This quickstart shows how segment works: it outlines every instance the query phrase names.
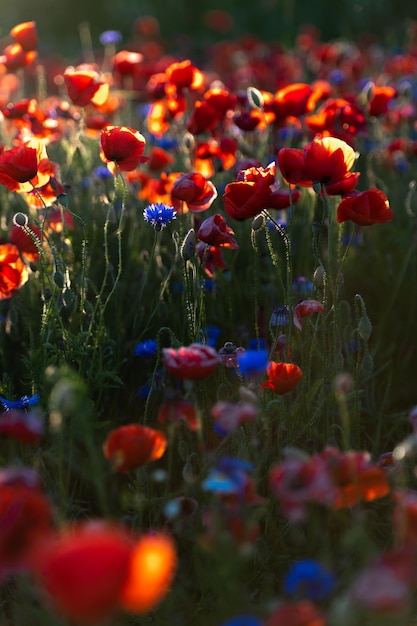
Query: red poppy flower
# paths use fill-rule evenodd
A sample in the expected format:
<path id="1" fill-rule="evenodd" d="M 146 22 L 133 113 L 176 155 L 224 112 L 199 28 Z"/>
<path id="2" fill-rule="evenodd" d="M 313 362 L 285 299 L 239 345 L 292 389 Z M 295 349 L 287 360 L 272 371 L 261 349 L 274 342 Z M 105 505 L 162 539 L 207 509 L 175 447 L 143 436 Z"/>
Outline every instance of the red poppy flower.
<path id="1" fill-rule="evenodd" d="M 138 65 L 142 63 L 143 59 L 143 55 L 138 52 L 123 50 L 121 50 L 113 56 L 113 66 L 114 70 L 123 76 L 129 76 L 133 75 Z"/>
<path id="2" fill-rule="evenodd" d="M 28 226 L 24 229 L 18 225 L 14 225 L 9 235 L 10 242 L 17 247 L 23 256 L 30 261 L 37 261 L 39 258 L 39 252 L 37 244 L 35 242 L 35 237 L 40 244 L 42 237 L 42 233 L 40 228 L 35 225 Z M 31 231 L 28 234 L 27 230 Z"/>
<path id="3" fill-rule="evenodd" d="M 310 98 L 313 93 L 313 89 L 310 85 L 302 83 L 293 83 L 281 89 L 275 93 L 272 103 L 269 105 L 275 113 L 278 121 L 282 123 L 288 116 L 298 117 L 310 110 L 312 110 L 309 105 Z"/>
<path id="4" fill-rule="evenodd" d="M 27 22 L 21 23 L 12 28 L 10 32 L 10 36 L 12 36 L 18 44 L 20 44 L 23 50 L 27 51 L 31 51 L 37 49 L 38 45 L 38 37 L 36 25 L 36 21 L 31 21 Z"/>
<path id="5" fill-rule="evenodd" d="M 177 567 L 177 556 L 174 541 L 167 535 L 158 533 L 141 536 L 134 546 L 129 563 L 128 573 L 119 598 L 120 607 L 131 613 L 142 614 L 151 611 L 163 598 L 169 590 Z"/>
<path id="6" fill-rule="evenodd" d="M 208 180 L 200 173 L 193 172 L 182 174 L 176 179 L 172 187 L 171 192 L 172 204 L 177 212 L 183 212 L 185 203 L 187 210 L 194 212 L 201 212 L 207 210 L 212 204 L 217 197 L 217 191 L 212 182 Z"/>
<path id="7" fill-rule="evenodd" d="M 388 112 L 390 101 L 397 95 L 396 88 L 389 86 L 376 86 L 374 85 L 372 89 L 372 94 L 369 102 L 369 106 L 368 111 L 370 116 L 379 116 L 384 114 Z"/>
<path id="8" fill-rule="evenodd" d="M 359 107 L 354 98 L 331 98 L 325 102 L 318 112 L 305 118 L 306 125 L 315 133 L 329 134 L 334 137 L 344 140 L 351 146 L 355 140 L 358 133 L 366 129 L 366 119 L 363 110 Z"/>
<path id="9" fill-rule="evenodd" d="M 20 43 L 15 43 L 6 47 L 4 51 L 2 60 L 6 67 L 9 72 L 14 72 L 31 64 L 35 60 L 37 56 L 37 52 L 33 50 L 27 51 L 23 49 Z"/>
<path id="10" fill-rule="evenodd" d="M 267 619 L 264 626 L 326 626 L 327 621 L 323 613 L 310 602 L 305 600 L 306 601 L 294 602 L 286 602 L 279 605 L 278 607 Z"/>
<path id="11" fill-rule="evenodd" d="M 396 489 L 393 495 L 395 505 L 393 515 L 393 531 L 397 544 L 402 545 L 413 546 L 417 540 L 417 492 L 412 490 L 402 490 Z"/>
<path id="12" fill-rule="evenodd" d="M 147 164 L 148 169 L 152 171 L 159 171 L 172 164 L 175 158 L 168 152 L 162 148 L 154 145 L 151 150 Z"/>
<path id="13" fill-rule="evenodd" d="M 211 130 L 216 126 L 220 119 L 217 110 L 205 101 L 196 101 L 187 123 L 187 129 L 191 134 L 197 135 Z"/>
<path id="14" fill-rule="evenodd" d="M 44 431 L 44 422 L 42 414 L 37 411 L 27 412 L 23 410 L 12 409 L 0 414 L 0 436 L 7 436 L 23 443 L 33 444 L 40 440 Z"/>
<path id="15" fill-rule="evenodd" d="M 310 457 L 300 454 L 294 454 L 286 458 L 280 463 L 273 466 L 269 474 L 269 481 L 272 491 L 278 498 L 284 514 L 291 521 L 297 523 L 305 521 L 308 511 L 307 507 L 308 503 L 319 503 L 323 505 L 331 506 L 335 500 L 336 492 L 326 462 L 317 454 Z"/>
<path id="16" fill-rule="evenodd" d="M 34 549 L 38 542 L 50 533 L 52 522 L 52 512 L 50 504 L 45 495 L 36 488 L 30 488 L 19 481 L 15 484 L 0 484 L 0 573 L 5 574 L 29 565 L 32 549 Z"/>
<path id="17" fill-rule="evenodd" d="M 80 66 L 79 68 L 69 67 L 64 72 L 63 76 L 69 97 L 75 105 L 82 107 L 92 104 L 96 106 L 100 106 L 106 101 L 109 94 L 109 84 L 100 78 L 99 74 L 88 66 Z"/>
<path id="18" fill-rule="evenodd" d="M 192 90 L 200 89 L 204 82 L 204 76 L 202 72 L 192 65 L 191 61 L 187 59 L 181 62 L 175 62 L 168 66 L 165 72 L 168 81 L 178 89 L 188 88 Z"/>
<path id="19" fill-rule="evenodd" d="M 204 94 L 204 100 L 212 107 L 217 111 L 220 118 L 224 118 L 225 115 L 228 110 L 232 110 L 236 107 L 237 101 L 237 96 L 233 93 L 224 88 L 220 87 L 214 87 L 207 90 Z"/>
<path id="20" fill-rule="evenodd" d="M 254 217 L 264 209 L 273 208 L 275 187 L 276 182 L 275 177 L 275 162 L 265 168 L 261 167 L 253 167 L 239 172 L 237 182 L 233 182 L 226 185 L 223 197 L 226 211 L 230 217 L 238 220 L 242 220 Z"/>
<path id="21" fill-rule="evenodd" d="M 294 325 L 300 330 L 302 330 L 301 319 L 314 313 L 319 312 L 324 312 L 324 307 L 322 303 L 318 301 L 314 300 L 303 300 L 294 307 L 293 320 Z"/>
<path id="22" fill-rule="evenodd" d="M 45 171 L 44 165 L 49 163 L 45 146 L 40 140 L 33 138 L 27 142 L 7 150 L 3 150 L 0 154 L 0 184 L 6 186 L 10 191 L 23 192 L 28 192 L 49 182 L 50 175 L 47 167 Z"/>
<path id="23" fill-rule="evenodd" d="M 261 126 L 264 119 L 264 113 L 256 109 L 252 109 L 249 111 L 244 111 L 234 114 L 233 119 L 233 123 L 240 129 L 245 131 L 250 132 Z"/>
<path id="24" fill-rule="evenodd" d="M 111 430 L 106 439 L 103 446 L 103 451 L 106 458 L 110 460 L 114 469 L 119 472 L 127 472 L 154 460 L 161 458 L 166 450 L 167 440 L 163 432 L 149 427 L 138 424 L 128 424 L 115 429 Z"/>
<path id="25" fill-rule="evenodd" d="M 268 380 L 262 383 L 261 388 L 268 388 L 279 394 L 284 394 L 292 391 L 297 386 L 301 379 L 303 374 L 299 366 L 290 363 L 270 361 L 267 367 L 266 372 L 268 376 Z"/>
<path id="26" fill-rule="evenodd" d="M 310 186 L 314 183 L 320 183 L 326 186 L 329 193 L 335 194 L 346 191 L 357 183 L 358 174 L 350 172 L 355 160 L 355 152 L 352 147 L 345 142 L 334 137 L 326 137 L 315 139 L 304 147 L 304 150 L 285 148 L 278 152 L 278 162 L 285 179 L 292 184 L 299 184 L 305 186 Z"/>
<path id="27" fill-rule="evenodd" d="M 177 349 L 173 348 L 163 348 L 163 358 L 166 369 L 173 375 L 179 378 L 190 379 L 202 379 L 212 374 L 216 369 L 219 362 L 216 350 L 210 346 L 197 343 L 194 343 L 186 347 L 184 346 Z"/>
<path id="28" fill-rule="evenodd" d="M 364 191 L 353 193 L 343 198 L 340 203 L 337 210 L 337 221 L 341 223 L 349 220 L 361 226 L 369 226 L 369 225 L 386 223 L 390 221 L 394 218 L 394 212 L 390 209 L 388 199 L 382 190 L 372 188 Z"/>
<path id="29" fill-rule="evenodd" d="M 390 491 L 387 473 L 381 468 L 371 463 L 369 453 L 352 451 L 342 452 L 329 446 L 321 454 L 327 465 L 333 483 L 336 489 L 336 496 L 333 504 L 333 508 L 343 508 L 350 507 L 361 501 L 369 502 L 386 496 Z"/>
<path id="30" fill-rule="evenodd" d="M 65 617 L 78 623 L 98 623 L 108 618 L 119 606 L 119 598 L 128 575 L 133 545 L 128 533 L 124 530 L 109 523 L 98 521 L 88 521 L 65 531 L 60 535 L 50 537 L 48 541 L 41 543 L 33 558 L 33 569 L 39 584 L 52 606 Z"/>
<path id="31" fill-rule="evenodd" d="M 129 127 L 108 125 L 103 128 L 100 136 L 101 150 L 100 155 L 103 161 L 107 162 L 110 170 L 114 173 L 117 167 L 120 171 L 131 171 L 137 168 L 138 164 L 146 161 L 148 157 L 143 157 L 146 141 L 141 133 Z"/>
<path id="32" fill-rule="evenodd" d="M 165 402 L 159 407 L 157 417 L 158 422 L 162 424 L 167 422 L 177 424 L 177 425 L 183 420 L 190 430 L 194 431 L 198 430 L 199 423 L 197 411 L 194 405 L 190 402 L 181 398 L 175 398 L 175 399 Z"/>
<path id="33" fill-rule="evenodd" d="M 25 284 L 28 279 L 28 269 L 20 257 L 18 248 L 12 244 L 2 244 L 0 247 L 0 300 L 7 299 L 11 297 L 19 289 Z"/>
<path id="34" fill-rule="evenodd" d="M 216 245 L 233 249 L 238 249 L 238 244 L 234 238 L 234 231 L 227 224 L 223 216 L 219 214 L 216 214 L 203 221 L 197 233 L 197 238 L 211 245 Z"/>

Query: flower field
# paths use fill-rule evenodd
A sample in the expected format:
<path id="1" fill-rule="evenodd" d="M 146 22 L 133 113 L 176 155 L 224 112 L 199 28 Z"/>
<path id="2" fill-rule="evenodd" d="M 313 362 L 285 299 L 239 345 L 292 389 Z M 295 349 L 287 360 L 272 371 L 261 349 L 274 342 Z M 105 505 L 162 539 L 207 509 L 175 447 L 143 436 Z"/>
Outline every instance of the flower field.
<path id="1" fill-rule="evenodd" d="M 417 27 L 410 28 L 403 50 L 387 50 L 375 40 L 323 42 L 314 26 L 301 27 L 292 49 L 251 36 L 215 42 L 197 59 L 164 48 L 155 18 L 143 17 L 135 23 L 135 40 L 125 45 L 118 31 L 104 31 L 96 47 L 83 44 L 74 64 L 41 54 L 36 22 L 25 22 L 12 27 L 0 58 L 0 626 L 123 626 L 148 624 L 182 626 L 411 626 L 417 620 L 417 393 L 414 379 L 417 353 Z M 212 27 L 226 33 L 227 13 L 212 11 Z"/>

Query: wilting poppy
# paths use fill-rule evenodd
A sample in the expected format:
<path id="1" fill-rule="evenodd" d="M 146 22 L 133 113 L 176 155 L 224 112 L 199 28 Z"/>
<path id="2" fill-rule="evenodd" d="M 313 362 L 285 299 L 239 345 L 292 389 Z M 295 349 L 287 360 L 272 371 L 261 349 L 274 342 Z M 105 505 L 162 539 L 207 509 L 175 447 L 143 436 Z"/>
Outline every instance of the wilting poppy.
<path id="1" fill-rule="evenodd" d="M 177 556 L 174 541 L 167 535 L 158 533 L 141 536 L 137 541 L 130 558 L 128 572 L 119 599 L 120 606 L 126 611 L 139 614 L 146 613 L 152 610 L 163 598 L 170 589 L 177 566 Z"/>
<path id="2" fill-rule="evenodd" d="M 32 139 L 18 146 L 5 150 L 0 153 L 0 184 L 6 186 L 10 191 L 23 192 L 31 191 L 35 187 L 40 187 L 48 183 L 50 176 L 48 169 L 49 162 L 45 146 L 40 140 L 33 138 Z"/>
<path id="3" fill-rule="evenodd" d="M 394 212 L 390 209 L 389 202 L 384 192 L 376 188 L 372 188 L 361 192 L 357 191 L 343 198 L 340 203 L 337 210 L 337 222 L 342 223 L 349 220 L 361 226 L 366 226 L 390 222 L 394 217 Z"/>
<path id="4" fill-rule="evenodd" d="M 36 21 L 30 21 L 28 22 L 21 23 L 15 26 L 11 29 L 10 34 L 15 40 L 21 46 L 23 50 L 27 51 L 31 51 L 37 49 L 38 45 L 38 37 L 36 25 Z"/>
<path id="5" fill-rule="evenodd" d="M 69 67 L 66 69 L 63 75 L 69 97 L 75 105 L 82 107 L 92 104 L 98 106 L 102 105 L 106 100 L 109 94 L 109 87 L 108 83 L 101 79 L 99 75 L 95 70 L 88 66 L 80 66 L 79 68 Z"/>
<path id="6" fill-rule="evenodd" d="M 87 521 L 73 528 L 66 529 L 62 534 L 53 535 L 47 541 L 40 543 L 38 551 L 33 555 L 33 568 L 36 578 L 48 601 L 62 615 L 79 623 L 97 623 L 109 617 L 119 606 L 119 597 L 127 578 L 133 544 L 129 535 L 125 530 L 107 522 L 97 521 Z"/>
<path id="7" fill-rule="evenodd" d="M 171 190 L 172 203 L 175 209 L 179 212 L 184 212 L 184 203 L 189 211 L 196 212 L 206 211 L 212 204 L 217 197 L 217 191 L 212 182 L 206 179 L 202 174 L 194 172 L 181 174 L 175 181 Z"/>
<path id="8" fill-rule="evenodd" d="M 324 307 L 322 303 L 318 301 L 308 299 L 310 300 L 304 300 L 300 302 L 294 307 L 293 320 L 294 325 L 300 330 L 302 329 L 301 320 L 302 318 L 310 315 L 317 312 L 324 312 Z"/>
<path id="9" fill-rule="evenodd" d="M 29 274 L 26 266 L 20 257 L 18 248 L 12 244 L 2 244 L 0 247 L 0 300 L 7 299 L 11 297 L 19 289 L 25 284 L 28 279 Z"/>
<path id="10" fill-rule="evenodd" d="M 324 615 L 312 602 L 305 600 L 306 601 L 294 602 L 287 602 L 280 604 L 276 610 L 268 617 L 263 626 L 326 626 L 327 621 Z"/>
<path id="11" fill-rule="evenodd" d="M 204 378 L 212 374 L 217 368 L 219 361 L 216 350 L 208 345 L 194 343 L 188 346 L 183 346 L 179 348 L 163 348 L 163 358 L 166 369 L 173 375 L 179 378 L 190 379 L 199 379 Z"/>
<path id="12" fill-rule="evenodd" d="M 268 380 L 262 383 L 261 388 L 268 388 L 279 394 L 284 394 L 290 392 L 296 388 L 302 377 L 302 370 L 296 364 L 270 361 L 267 367 L 266 372 L 268 376 Z"/>
<path id="13" fill-rule="evenodd" d="M 120 472 L 127 472 L 147 463 L 162 457 L 165 451 L 167 444 L 167 439 L 162 431 L 138 424 L 128 424 L 112 430 L 111 430 L 104 442 L 103 449 L 105 457 L 110 460 L 114 469 Z"/>
<path id="14" fill-rule="evenodd" d="M 198 429 L 199 421 L 197 411 L 193 403 L 187 400 L 180 398 L 175 398 L 171 400 L 168 400 L 161 405 L 158 410 L 157 417 L 158 422 L 162 424 L 167 423 L 165 422 L 176 424 L 183 422 L 187 425 L 190 430 L 195 431 Z"/>
<path id="15" fill-rule="evenodd" d="M 228 248 L 236 249 L 239 247 L 234 237 L 234 232 L 231 227 L 228 226 L 223 216 L 219 214 L 215 214 L 203 221 L 197 233 L 197 238 L 211 245 L 217 245 Z"/>
<path id="16" fill-rule="evenodd" d="M 140 132 L 125 126 L 116 126 L 108 125 L 103 128 L 100 137 L 101 150 L 100 155 L 103 161 L 107 162 L 110 170 L 114 173 L 117 167 L 120 171 L 133 171 L 141 162 L 145 162 L 148 158 L 143 156 L 146 141 L 144 137 Z"/>

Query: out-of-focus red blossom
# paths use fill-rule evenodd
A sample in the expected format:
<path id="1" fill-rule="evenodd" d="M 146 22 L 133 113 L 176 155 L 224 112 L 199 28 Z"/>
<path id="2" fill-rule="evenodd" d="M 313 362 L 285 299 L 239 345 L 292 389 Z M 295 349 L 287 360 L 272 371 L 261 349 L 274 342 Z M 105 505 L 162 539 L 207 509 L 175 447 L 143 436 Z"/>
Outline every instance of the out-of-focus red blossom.
<path id="1" fill-rule="evenodd" d="M 104 455 L 111 463 L 115 471 L 122 472 L 127 472 L 162 457 L 165 452 L 167 445 L 167 440 L 165 435 L 162 431 L 138 424 L 127 424 L 110 431 L 104 443 L 103 448 Z"/>
<path id="2" fill-rule="evenodd" d="M 123 50 L 121 50 L 113 56 L 112 62 L 114 71 L 118 73 L 123 76 L 131 76 L 134 72 L 136 67 L 142 63 L 143 59 L 143 55 L 139 52 Z"/>
<path id="3" fill-rule="evenodd" d="M 0 58 L 9 72 L 13 72 L 31 65 L 37 57 L 37 52 L 34 50 L 27 51 L 22 48 L 21 44 L 17 43 L 13 43 L 5 48 L 3 54 Z"/>
<path id="4" fill-rule="evenodd" d="M 299 117 L 307 112 L 311 111 L 314 107 L 314 103 L 310 100 L 314 91 L 312 86 L 304 83 L 293 83 L 281 89 L 276 92 L 272 101 L 266 106 L 274 111 L 278 124 L 283 124 L 288 116 Z"/>
<path id="5" fill-rule="evenodd" d="M 368 111 L 369 115 L 377 117 L 384 114 L 388 112 L 390 103 L 397 94 L 397 92 L 395 88 L 391 86 L 375 86 L 375 84 L 372 88 L 371 95 L 368 106 Z"/>
<path id="6" fill-rule="evenodd" d="M 223 199 L 226 211 L 230 217 L 238 220 L 242 220 L 254 217 L 263 210 L 276 208 L 280 209 L 290 207 L 291 201 L 295 202 L 300 195 L 298 191 L 294 190 L 291 191 L 291 200 L 289 192 L 280 192 L 275 176 L 276 172 L 276 165 L 274 161 L 265 168 L 261 167 L 251 167 L 238 173 L 237 181 L 226 185 Z"/>
<path id="7" fill-rule="evenodd" d="M 82 65 L 76 68 L 72 67 L 67 67 L 63 75 L 64 80 L 68 95 L 72 102 L 77 106 L 84 107 L 91 104 L 95 106 L 100 106 L 107 100 L 109 93 L 109 84 L 101 78 L 99 74 L 90 66 L 86 65 Z"/>
<path id="8" fill-rule="evenodd" d="M 15 292 L 23 286 L 27 282 L 29 275 L 28 269 L 20 256 L 18 248 L 14 245 L 9 243 L 0 245 L 0 300 L 11 298 Z"/>
<path id="9" fill-rule="evenodd" d="M 309 601 L 303 600 L 305 601 L 293 602 L 287 602 L 280 604 L 276 610 L 266 619 L 264 626 L 326 626 L 327 620 L 324 614 Z"/>
<path id="10" fill-rule="evenodd" d="M 239 246 L 234 237 L 234 232 L 231 227 L 227 225 L 226 221 L 222 215 L 218 214 L 215 214 L 203 221 L 197 232 L 197 238 L 209 244 L 234 249 L 238 249 Z"/>
<path id="11" fill-rule="evenodd" d="M 133 547 L 133 543 L 127 531 L 108 522 L 100 521 L 89 521 L 67 529 L 60 534 L 55 534 L 40 544 L 32 559 L 32 567 L 39 586 L 46 596 L 47 601 L 64 617 L 77 623 L 86 624 L 90 623 L 95 624 L 109 618 L 120 606 L 120 597 L 128 576 Z"/>
<path id="12" fill-rule="evenodd" d="M 196 244 L 196 252 L 205 272 L 209 278 L 213 278 L 215 274 L 216 269 L 226 270 L 227 266 L 223 256 L 221 247 L 207 244 L 201 241 Z"/>
<path id="13" fill-rule="evenodd" d="M 21 23 L 13 27 L 10 32 L 10 36 L 14 38 L 17 43 L 20 44 L 23 50 L 28 51 L 36 50 L 38 46 L 38 36 L 37 29 L 35 21 L 29 21 L 27 22 Z"/>
<path id="14" fill-rule="evenodd" d="M 307 504 L 316 503 L 327 506 L 331 506 L 336 496 L 336 491 L 332 481 L 326 464 L 323 458 L 316 454 L 311 457 L 294 454 L 285 458 L 282 462 L 271 467 L 269 475 L 269 483 L 272 491 L 279 500 L 284 515 L 291 521 L 295 523 L 304 522 L 307 517 Z"/>
<path id="15" fill-rule="evenodd" d="M 323 134 L 327 133 L 332 136 L 343 140 L 350 145 L 354 143 L 358 134 L 366 129 L 366 119 L 363 111 L 356 102 L 354 98 L 329 98 L 321 107 L 317 112 L 305 118 L 305 123 L 313 132 Z"/>
<path id="16" fill-rule="evenodd" d="M 394 569 L 383 563 L 377 563 L 371 565 L 363 572 L 357 575 L 350 590 L 351 596 L 356 605 L 372 613 L 372 615 L 379 614 L 390 616 L 404 614 L 409 609 L 411 596 L 411 580 L 404 580 Z M 403 558 L 407 555 L 402 555 Z"/>
<path id="17" fill-rule="evenodd" d="M 197 411 L 193 403 L 181 398 L 175 398 L 165 402 L 158 408 L 157 419 L 160 424 L 172 423 L 177 425 L 184 422 L 190 430 L 194 431 L 198 430 L 199 423 Z"/>
<path id="18" fill-rule="evenodd" d="M 32 444 L 37 443 L 42 437 L 44 430 L 44 421 L 42 413 L 38 411 L 27 412 L 23 410 L 15 409 L 11 409 L 0 414 L 0 436 L 5 436 L 14 439 L 23 443 Z"/>
<path id="19" fill-rule="evenodd" d="M 159 171 L 165 168 L 173 163 L 174 157 L 168 152 L 162 148 L 155 146 L 151 148 L 149 158 L 147 164 L 148 169 L 152 171 Z"/>
<path id="20" fill-rule="evenodd" d="M 239 425 L 255 420 L 257 413 L 257 408 L 253 403 L 245 402 L 236 404 L 231 402 L 221 401 L 212 406 L 211 410 L 211 414 L 223 432 L 228 433 L 233 432 Z"/>
<path id="21" fill-rule="evenodd" d="M 31 191 L 35 187 L 40 187 L 48 183 L 50 177 L 49 170 L 49 162 L 45 146 L 40 140 L 34 138 L 18 146 L 5 150 L 0 153 L 0 184 L 4 185 L 11 191 L 21 193 Z"/>
<path id="22" fill-rule="evenodd" d="M 226 33 L 230 31 L 233 27 L 234 22 L 233 18 L 230 14 L 223 10 L 219 9 L 214 9 L 206 11 L 203 15 L 203 18 L 205 25 L 212 29 L 221 33 Z"/>
<path id="23" fill-rule="evenodd" d="M 129 563 L 128 573 L 119 598 L 120 607 L 131 613 L 138 614 L 147 613 L 157 606 L 168 592 L 171 586 L 177 567 L 177 555 L 175 543 L 169 535 L 160 533 L 155 533 L 140 537 L 135 544 Z"/>
<path id="24" fill-rule="evenodd" d="M 253 131 L 258 127 L 262 127 L 262 122 L 265 120 L 264 113 L 256 109 L 251 109 L 250 111 L 246 111 L 238 112 L 233 115 L 233 123 L 240 129 L 248 132 Z"/>
<path id="25" fill-rule="evenodd" d="M 212 87 L 204 93 L 203 97 L 206 102 L 217 111 L 219 118 L 223 119 L 226 114 L 227 110 L 232 110 L 236 107 L 237 101 L 237 95 L 223 87 Z"/>
<path id="26" fill-rule="evenodd" d="M 342 223 L 349 220 L 361 226 L 366 226 L 386 223 L 390 221 L 394 218 L 394 213 L 390 207 L 388 198 L 383 191 L 375 188 L 372 188 L 364 191 L 355 191 L 342 198 L 337 210 L 337 222 Z"/>
<path id="27" fill-rule="evenodd" d="M 37 244 L 34 242 L 37 240 L 41 246 L 42 236 L 42 231 L 37 225 L 31 225 L 24 228 L 18 225 L 14 225 L 10 232 L 9 237 L 10 242 L 17 247 L 22 255 L 29 261 L 37 261 L 39 258 L 39 252 Z"/>
<path id="28" fill-rule="evenodd" d="M 61 233 L 64 229 L 73 230 L 75 227 L 74 220 L 71 214 L 66 211 L 62 211 L 58 208 L 50 207 L 45 218 L 45 227 L 51 232 Z"/>
<path id="29" fill-rule="evenodd" d="M 355 160 L 355 152 L 352 147 L 342 140 L 334 137 L 315 138 L 315 139 L 305 146 L 303 150 L 292 148 L 282 148 L 278 154 L 278 161 L 281 172 L 288 183 L 311 187 L 313 183 L 319 183 L 325 186 L 328 193 L 332 195 L 346 193 L 352 190 L 356 185 L 360 173 L 350 172 Z"/>
<path id="30" fill-rule="evenodd" d="M 189 59 L 182 61 L 173 63 L 166 68 L 165 73 L 168 81 L 176 88 L 180 90 L 187 88 L 191 90 L 196 90 L 202 87 L 204 83 L 204 74 L 197 68 L 193 65 Z"/>
<path id="31" fill-rule="evenodd" d="M 210 346 L 197 343 L 193 343 L 188 346 L 183 346 L 179 348 L 163 348 L 163 358 L 166 369 L 176 377 L 184 379 L 202 379 L 212 374 L 217 368 L 219 362 L 216 350 Z"/>
<path id="32" fill-rule="evenodd" d="M 143 135 L 138 131 L 126 126 L 119 126 L 107 125 L 102 130 L 100 136 L 100 143 L 101 147 L 100 156 L 102 160 L 108 164 L 108 167 L 114 174 L 117 168 L 121 171 L 131 171 L 137 168 L 139 164 L 145 162 L 148 158 L 143 156 L 146 141 Z"/>
<path id="33" fill-rule="evenodd" d="M 322 303 L 315 300 L 310 299 L 308 300 L 304 300 L 300 302 L 294 307 L 293 318 L 293 323 L 299 330 L 303 330 L 302 329 L 301 319 L 314 313 L 319 312 L 324 312 L 324 307 Z"/>
<path id="34" fill-rule="evenodd" d="M 237 144 L 236 140 L 230 137 L 223 137 L 219 140 L 212 138 L 205 142 L 197 143 L 194 154 L 193 169 L 201 174 L 206 178 L 213 176 L 219 171 L 227 170 L 234 166 L 236 159 Z"/>
<path id="35" fill-rule="evenodd" d="M 205 178 L 202 174 L 194 172 L 182 174 L 176 179 L 172 187 L 171 192 L 172 204 L 175 210 L 180 213 L 186 210 L 194 212 L 201 212 L 207 210 L 212 204 L 217 197 L 217 191 L 213 183 Z"/>
<path id="36" fill-rule="evenodd" d="M 159 23 L 157 18 L 151 15 L 146 15 L 140 17 L 135 20 L 133 26 L 134 32 L 145 37 L 154 37 L 158 35 L 160 30 Z"/>
<path id="37" fill-rule="evenodd" d="M 332 506 L 337 509 L 350 507 L 361 501 L 369 502 L 387 496 L 391 490 L 386 472 L 381 468 L 371 462 L 369 453 L 354 451 L 341 452 L 334 447 L 328 447 L 320 454 L 326 463 L 330 475 L 336 491 L 336 496 Z"/>
<path id="38" fill-rule="evenodd" d="M 194 104 L 193 110 L 191 112 L 187 124 L 187 130 L 194 135 L 197 135 L 206 132 L 215 128 L 219 121 L 218 111 L 206 101 L 197 100 Z"/>
<path id="39" fill-rule="evenodd" d="M 19 480 L 15 483 L 0 483 L 0 577 L 19 570 L 29 568 L 31 561 L 31 552 L 41 540 L 51 532 L 52 522 L 52 512 L 50 503 L 44 494 L 35 486 L 28 486 Z"/>
<path id="40" fill-rule="evenodd" d="M 268 364 L 266 371 L 268 378 L 269 379 L 261 384 L 261 388 L 268 388 L 278 394 L 283 394 L 288 393 L 295 389 L 302 377 L 302 370 L 298 365 L 290 363 L 270 361 Z"/>
<path id="41" fill-rule="evenodd" d="M 396 489 L 393 494 L 394 503 L 395 503 L 393 514 L 393 533 L 398 545 L 403 546 L 413 546 L 417 540 L 417 491 L 407 490 L 402 490 Z"/>

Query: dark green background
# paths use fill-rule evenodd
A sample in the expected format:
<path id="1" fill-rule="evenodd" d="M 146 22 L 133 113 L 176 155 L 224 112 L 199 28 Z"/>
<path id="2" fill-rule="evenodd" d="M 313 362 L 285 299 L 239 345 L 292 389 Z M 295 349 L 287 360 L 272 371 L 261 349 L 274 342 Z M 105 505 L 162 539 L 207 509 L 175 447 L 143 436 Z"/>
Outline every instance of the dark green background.
<path id="1" fill-rule="evenodd" d="M 78 26 L 84 22 L 89 24 L 94 45 L 98 46 L 98 35 L 104 30 L 114 29 L 122 32 L 124 46 L 130 42 L 134 19 L 144 15 L 153 15 L 160 21 L 162 39 L 170 46 L 177 44 L 179 35 L 184 34 L 190 46 L 201 48 L 220 36 L 204 27 L 202 15 L 207 10 L 221 8 L 231 13 L 234 19 L 234 27 L 228 36 L 235 37 L 250 32 L 268 40 L 279 40 L 290 47 L 301 23 L 313 23 L 318 27 L 324 40 L 345 37 L 353 38 L 364 32 L 375 32 L 385 45 L 402 46 L 408 20 L 417 18 L 417 4 L 404 0 L 389 1 L 385 0 L 250 0 L 174 0 L 154 0 L 152 2 L 129 0 L 0 0 L 1 36 L 6 36 L 13 25 L 23 21 L 36 20 L 41 40 L 41 48 L 46 54 L 55 51 L 65 55 L 74 55 L 79 45 Z"/>

